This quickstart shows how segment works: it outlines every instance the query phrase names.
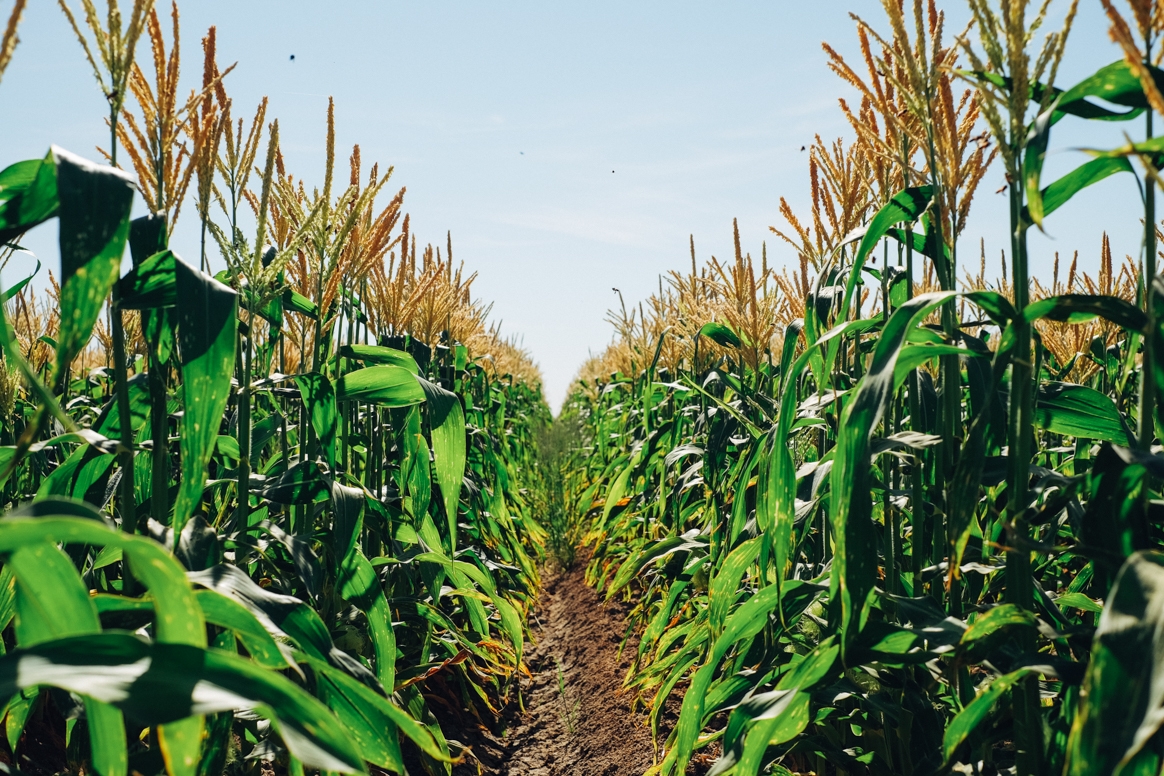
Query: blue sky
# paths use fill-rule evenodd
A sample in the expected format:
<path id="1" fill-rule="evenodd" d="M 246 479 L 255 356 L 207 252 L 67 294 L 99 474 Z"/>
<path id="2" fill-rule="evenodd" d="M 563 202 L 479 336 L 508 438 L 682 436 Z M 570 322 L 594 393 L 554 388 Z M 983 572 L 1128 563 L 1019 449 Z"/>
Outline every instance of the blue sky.
<path id="1" fill-rule="evenodd" d="M 744 248 L 757 256 L 764 240 L 777 267 L 795 258 L 767 228 L 779 224 L 779 197 L 807 214 L 807 155 L 799 150 L 818 132 L 826 141 L 848 131 L 835 100 L 849 91 L 826 67 L 821 40 L 856 58 L 852 10 L 885 29 L 876 0 L 732 2 L 442 3 L 187 0 L 181 8 L 185 75 L 191 87 L 200 76 L 200 38 L 210 24 L 217 24 L 220 63 L 240 63 L 227 82 L 239 116 L 268 94 L 291 172 L 321 185 L 327 96 L 336 97 L 339 147 L 360 143 L 365 164 L 393 165 L 420 242 L 442 243 L 451 229 L 456 259 L 480 274 L 474 288 L 509 332 L 519 334 L 542 368 L 549 401 L 559 405 L 580 362 L 610 342 L 604 312 L 617 301 L 611 287 L 621 288 L 629 303 L 656 290 L 660 273 L 688 266 L 688 235 L 693 233 L 699 258 L 731 255 L 731 220 L 738 217 Z M 19 49 L 0 86 L 0 164 L 42 155 L 52 142 L 91 157 L 107 137 L 104 102 L 60 10 L 49 0 L 33 0 L 25 16 Z M 1080 250 L 1082 267 L 1095 271 L 1102 230 L 1110 230 L 1117 257 L 1139 250 L 1136 185 L 1127 177 L 1105 181 L 1052 216 L 1046 237 L 1032 239 L 1034 270 L 1048 274 L 1054 251 Z M 1084 0 L 1059 83 L 1066 86 L 1116 58 L 1095 0 Z M 978 237 L 983 237 L 993 267 L 1007 239 L 1002 173 L 996 169 L 984 181 L 964 239 L 976 270 Z M 1052 147 L 1116 145 L 1128 127 L 1061 123 Z M 180 255 L 197 256 L 197 218 L 187 209 L 172 242 Z M 51 226 L 26 241 L 52 267 L 56 254 Z M 1060 174 L 1086 158 L 1063 149 L 1049 158 L 1049 176 Z M 960 29 L 967 16 L 963 2 L 950 0 L 948 30 Z"/>

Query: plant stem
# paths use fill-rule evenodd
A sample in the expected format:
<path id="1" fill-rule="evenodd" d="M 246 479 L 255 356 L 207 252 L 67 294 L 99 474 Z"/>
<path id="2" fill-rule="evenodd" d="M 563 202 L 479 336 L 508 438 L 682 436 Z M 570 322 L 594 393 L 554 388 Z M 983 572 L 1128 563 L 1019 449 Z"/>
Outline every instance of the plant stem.
<path id="1" fill-rule="evenodd" d="M 136 529 L 135 485 L 132 418 L 128 387 L 128 380 L 122 312 L 119 306 L 119 285 L 114 283 L 110 301 L 111 337 L 113 341 L 113 351 L 115 389 L 118 412 L 121 450 L 118 455 L 121 472 L 119 503 L 122 530 L 127 533 L 134 533 Z M 117 149 L 117 128 L 118 111 L 111 105 L 110 114 L 111 149 L 110 154 L 111 166 L 116 167 Z"/>
<path id="2" fill-rule="evenodd" d="M 166 391 L 165 367 L 158 355 L 158 343 L 154 337 L 149 348 L 147 373 L 151 405 L 152 469 L 151 474 L 151 517 L 161 525 L 167 524 L 168 508 L 169 465 L 167 444 L 168 440 L 168 405 Z M 165 313 L 155 311 L 159 316 Z"/>
<path id="3" fill-rule="evenodd" d="M 248 527 L 249 515 L 249 482 L 251 470 L 251 432 L 250 391 L 254 329 L 254 313 L 252 308 L 248 313 L 248 328 L 243 359 L 242 381 L 239 388 L 238 437 L 240 456 L 238 475 L 238 500 L 236 524 L 239 530 L 244 530 Z"/>
<path id="4" fill-rule="evenodd" d="M 1155 437 L 1155 405 L 1154 346 L 1157 325 L 1155 307 L 1153 303 L 1153 285 L 1156 275 L 1156 244 L 1155 181 L 1150 178 L 1145 181 L 1144 214 L 1145 227 L 1144 238 L 1144 304 L 1149 323 L 1142 350 L 1142 361 L 1138 415 L 1138 443 L 1142 450 L 1149 450 Z M 1153 136 L 1153 110 L 1146 112 L 1146 137 L 1150 140 Z"/>

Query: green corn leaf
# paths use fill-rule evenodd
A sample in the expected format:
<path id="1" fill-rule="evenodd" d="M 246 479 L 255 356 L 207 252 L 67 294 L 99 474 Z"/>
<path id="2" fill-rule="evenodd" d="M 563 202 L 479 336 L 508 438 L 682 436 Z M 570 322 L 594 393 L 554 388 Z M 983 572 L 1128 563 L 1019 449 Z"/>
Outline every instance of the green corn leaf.
<path id="1" fill-rule="evenodd" d="M 44 159 L 18 162 L 0 171 L 0 244 L 9 243 L 27 230 L 56 216 L 59 210 L 56 169 L 54 151 L 50 150 Z"/>
<path id="2" fill-rule="evenodd" d="M 950 723 L 945 731 L 943 739 L 943 755 L 947 764 L 951 761 L 960 746 L 990 714 L 998 703 L 1012 687 L 1025 677 L 1037 671 L 1033 668 L 1026 667 L 993 679 L 985 689 L 979 692 L 972 702 L 967 705 Z"/>
<path id="3" fill-rule="evenodd" d="M 194 596 L 207 622 L 232 631 L 242 643 L 253 660 L 260 665 L 274 669 L 295 668 L 286 649 L 279 644 L 248 609 L 230 598 L 210 589 L 195 590 Z"/>
<path id="4" fill-rule="evenodd" d="M 939 251 L 933 240 L 928 238 L 924 231 L 916 231 L 895 227 L 887 230 L 885 235 L 893 238 L 904 246 L 909 246 L 915 254 L 926 257 L 935 262 L 950 260 L 949 249 L 943 243 Z M 907 298 L 906 276 L 904 272 L 895 273 L 890 289 L 890 298 L 894 307 L 900 306 Z M 863 271 L 870 272 L 871 268 L 863 267 Z"/>
<path id="5" fill-rule="evenodd" d="M 739 594 L 740 582 L 744 573 L 760 553 L 763 543 L 763 537 L 755 537 L 740 544 L 732 550 L 724 560 L 708 584 L 708 618 L 713 638 L 718 637 L 726 621 L 730 608 L 735 602 Z"/>
<path id="6" fill-rule="evenodd" d="M 45 160 L 38 159 L 17 162 L 0 171 L 0 202 L 4 202 L 26 191 L 33 183 Z"/>
<path id="7" fill-rule="evenodd" d="M 1067 764 L 1064 772 L 1070 776 L 1107 776 L 1111 774 L 1135 774 L 1159 770 L 1159 754 L 1153 742 L 1164 720 L 1164 665 L 1157 657 L 1163 648 L 1164 630 L 1160 627 L 1164 612 L 1164 555 L 1154 552 L 1138 552 L 1129 557 L 1119 572 L 1096 630 L 1079 709 L 1072 723 L 1067 749 Z"/>
<path id="8" fill-rule="evenodd" d="M 794 549 L 794 537 L 796 478 L 794 465 L 788 443 L 797 412 L 798 394 L 797 390 L 784 390 L 781 395 L 776 425 L 769 432 L 766 452 L 761 459 L 761 481 L 765 484 L 758 495 L 757 519 L 766 536 L 770 537 L 779 578 L 786 577 L 791 567 Z M 785 385 L 792 386 L 819 355 L 819 351 L 833 341 L 853 333 L 868 330 L 871 321 L 861 320 L 840 325 L 823 335 L 800 355 L 782 378 Z"/>
<path id="9" fill-rule="evenodd" d="M 699 336 L 704 336 L 724 347 L 740 348 L 743 343 L 740 337 L 730 325 L 723 323 L 715 322 L 711 322 L 703 325 L 699 331 Z"/>
<path id="10" fill-rule="evenodd" d="M 661 772 L 665 776 L 686 771 L 703 719 L 704 701 L 718 666 L 729 649 L 741 640 L 754 636 L 770 622 L 770 616 L 777 608 L 781 609 L 780 622 L 788 622 L 801 613 L 821 592 L 822 587 L 798 580 L 791 580 L 781 588 L 774 585 L 761 589 L 742 604 L 729 617 L 722 632 L 715 642 L 707 660 L 695 674 L 685 695 L 676 727 L 674 745 L 664 761 Z"/>
<path id="11" fill-rule="evenodd" d="M 1109 396 L 1087 386 L 1056 382 L 1049 382 L 1038 385 L 1035 407 L 1035 421 L 1038 426 L 1054 433 L 1127 445 L 1132 444 L 1133 437 L 1117 407 Z"/>
<path id="12" fill-rule="evenodd" d="M 4 291 L 0 296 L 0 302 L 7 302 L 14 298 L 24 290 L 40 271 L 41 264 L 38 258 L 36 267 L 31 274 Z"/>
<path id="13" fill-rule="evenodd" d="M 56 638 L 100 631 L 100 624 L 96 609 L 69 558 L 58 547 L 42 542 L 37 542 L 17 549 L 7 559 L 6 567 L 11 569 L 18 582 L 16 590 L 16 636 L 20 646 L 33 646 Z"/>
<path id="14" fill-rule="evenodd" d="M 190 581 L 216 591 L 244 606 L 270 634 L 279 639 L 289 639 L 298 649 L 341 669 L 367 685 L 375 687 L 378 683 L 374 674 L 334 645 L 328 630 L 319 615 L 309 605 L 294 597 L 271 592 L 261 587 L 236 566 L 221 564 L 202 571 L 188 573 Z"/>
<path id="15" fill-rule="evenodd" d="M 289 668 L 298 671 L 298 667 L 292 661 L 290 651 L 276 640 L 250 611 L 232 599 L 209 589 L 195 590 L 194 595 L 205 619 L 210 624 L 227 629 L 236 635 L 246 648 L 248 653 L 255 662 L 266 667 L 278 670 Z M 154 602 L 147 598 L 127 598 L 119 595 L 99 594 L 92 598 L 100 614 L 122 614 L 131 613 L 140 617 L 144 616 L 146 623 L 154 618 Z"/>
<path id="16" fill-rule="evenodd" d="M 282 299 L 282 306 L 285 311 L 290 311 L 299 313 L 311 319 L 318 320 L 319 314 L 319 309 L 317 305 L 309 299 L 301 294 L 288 288 L 283 294 Z"/>
<path id="17" fill-rule="evenodd" d="M 359 549 L 354 549 L 342 562 L 340 570 L 341 596 L 366 614 L 376 657 L 376 677 L 383 686 L 391 688 L 395 685 L 396 638 L 392 626 L 392 616 L 380 582 L 371 564 Z"/>
<path id="18" fill-rule="evenodd" d="M 169 552 L 148 538 L 122 533 L 98 520 L 75 517 L 55 517 L 50 514 L 42 517 L 27 517 L 9 516 L 0 521 L 0 553 L 12 552 L 25 547 L 35 548 L 43 544 L 67 543 L 120 548 L 133 564 L 134 573 L 152 593 L 159 610 L 155 626 L 158 641 L 206 646 L 204 623 L 182 568 Z M 14 569 L 19 583 L 24 584 L 21 574 Z M 28 584 L 34 584 L 30 572 Z"/>
<path id="19" fill-rule="evenodd" d="M 362 773 L 362 762 L 346 731 L 322 703 L 278 673 L 264 669 L 237 655 L 180 644 L 149 643 L 133 635 L 121 633 L 101 633 L 60 639 L 16 651 L 0 659 L 0 692 L 10 695 L 24 688 L 37 685 L 53 686 L 101 700 L 150 725 L 179 722 L 197 714 L 252 709 L 271 719 L 291 752 L 307 765 L 344 773 Z"/>
<path id="20" fill-rule="evenodd" d="M 137 267 L 154 255 L 167 250 L 168 242 L 168 234 L 165 215 L 157 213 L 149 213 L 131 220 L 128 240 L 133 266 Z"/>
<path id="21" fill-rule="evenodd" d="M 839 672 L 841 668 L 838 664 L 840 649 L 835 636 L 829 636 L 820 641 L 814 650 L 794 665 L 792 669 L 782 676 L 777 684 L 777 689 L 796 689 L 804 691 L 811 690 L 823 681 Z"/>
<path id="22" fill-rule="evenodd" d="M 1134 305 L 1123 299 L 1111 296 L 1083 294 L 1064 294 L 1043 299 L 1028 305 L 1023 312 L 1024 319 L 1030 322 L 1042 319 L 1071 323 L 1085 323 L 1097 317 L 1101 317 L 1131 332 L 1144 333 L 1148 327 L 1147 315 Z"/>
<path id="23" fill-rule="evenodd" d="M 514 647 L 517 663 L 521 663 L 523 647 L 523 630 L 521 620 L 515 608 L 500 595 L 491 576 L 473 564 L 463 561 L 450 561 L 445 557 L 436 553 L 429 552 L 416 555 L 417 560 L 439 563 L 449 571 L 460 586 L 467 587 L 465 580 L 471 581 L 484 591 L 497 610 L 503 629 Z"/>
<path id="24" fill-rule="evenodd" d="M 419 375 L 419 368 L 414 358 L 406 352 L 387 347 L 358 344 L 346 344 L 339 348 L 338 355 L 345 358 L 362 361 L 368 364 L 379 365 L 398 366 L 406 369 L 415 375 Z"/>
<path id="25" fill-rule="evenodd" d="M 4 720 L 5 728 L 5 736 L 11 750 L 15 751 L 32 710 L 40 694 L 37 687 L 12 696 L 0 712 Z"/>
<path id="26" fill-rule="evenodd" d="M 1031 613 L 1014 604 L 1005 603 L 994 606 L 978 616 L 963 633 L 958 645 L 958 654 L 965 660 L 976 662 L 996 646 L 1001 641 L 1010 637 L 1016 630 L 1027 629 L 1037 629 L 1038 623 L 1037 618 Z"/>
<path id="27" fill-rule="evenodd" d="M 363 736 L 373 733 L 383 737 L 385 727 L 377 727 L 376 723 L 390 722 L 394 729 L 402 732 L 428 756 L 441 763 L 452 762 L 447 753 L 442 750 L 441 744 L 429 729 L 389 699 L 379 695 L 319 660 L 307 657 L 309 665 L 335 689 L 342 692 L 352 711 L 361 718 L 361 724 L 371 723 L 370 731 L 363 732 Z"/>
<path id="28" fill-rule="evenodd" d="M 1099 614 L 1103 612 L 1103 604 L 1081 593 L 1075 592 L 1067 592 L 1055 599 L 1055 605 L 1061 609 L 1068 608 L 1075 608 L 1088 612 Z"/>
<path id="29" fill-rule="evenodd" d="M 1052 87 L 1053 97 L 1057 100 L 1056 121 L 1064 115 L 1072 115 L 1087 119 L 1114 121 L 1125 121 L 1139 116 L 1147 105 L 1138 79 L 1122 60 L 1103 68 L 1067 91 Z M 995 73 L 976 71 L 955 71 L 961 76 L 986 82 L 1007 91 L 1013 87 L 1011 78 Z M 1109 102 L 1135 108 L 1130 111 L 1114 111 L 1085 99 L 1089 97 L 1099 97 Z M 1030 97 L 1037 101 L 1042 101 L 1048 87 L 1041 83 L 1030 84 Z M 1159 80 L 1158 70 L 1153 67 L 1155 77 Z"/>
<path id="30" fill-rule="evenodd" d="M 201 753 L 205 724 L 202 715 L 191 715 L 162 724 L 158 728 L 158 743 L 168 776 L 196 776 L 198 763 Z"/>
<path id="31" fill-rule="evenodd" d="M 892 227 L 900 223 L 911 223 L 917 221 L 929 206 L 932 198 L 932 188 L 928 186 L 907 188 L 895 195 L 884 205 L 878 211 L 869 222 L 857 248 L 845 287 L 844 295 L 837 317 L 837 321 L 844 321 L 847 317 L 851 302 L 865 262 L 877 243 L 889 233 Z"/>
<path id="32" fill-rule="evenodd" d="M 345 558 L 359 546 L 360 534 L 364 526 L 364 512 L 366 504 L 376 502 L 374 498 L 358 488 L 346 486 L 334 481 L 331 484 L 331 496 L 334 512 L 334 518 L 332 534 L 332 548 L 336 558 Z"/>
<path id="33" fill-rule="evenodd" d="M 119 281 L 119 306 L 123 309 L 147 310 L 173 306 L 177 304 L 178 296 L 176 268 L 177 258 L 171 251 L 165 250 L 150 256 L 137 265 Z"/>
<path id="34" fill-rule="evenodd" d="M 397 366 L 371 366 L 345 374 L 338 381 L 336 387 L 337 400 L 341 402 L 350 401 L 367 402 L 389 407 L 405 407 L 419 404 L 425 401 L 426 397 L 414 374 L 405 368 Z"/>
<path id="35" fill-rule="evenodd" d="M 69 558 L 57 546 L 38 542 L 15 550 L 7 559 L 4 570 L 19 581 L 15 591 L 16 636 L 20 647 L 47 643 L 58 638 L 100 633 L 101 628 L 96 608 Z M 128 759 L 122 714 L 116 709 L 87 696 L 85 704 L 92 744 L 94 769 L 102 776 L 123 776 L 127 771 Z M 25 720 L 31 706 L 22 706 Z"/>
<path id="36" fill-rule="evenodd" d="M 88 727 L 93 770 L 100 776 L 122 776 L 128 772 L 128 754 L 125 736 L 125 721 L 121 710 L 109 704 L 87 698 L 85 702 L 86 722 Z"/>
<path id="37" fill-rule="evenodd" d="M 404 772 L 403 759 L 396 723 L 386 711 L 387 707 L 395 708 L 390 702 L 342 672 L 320 661 L 307 658 L 311 662 L 316 678 L 316 694 L 335 715 L 347 732 L 363 760 L 396 773 Z"/>
<path id="38" fill-rule="evenodd" d="M 1067 202 L 1079 191 L 1119 172 L 1134 172 L 1130 162 L 1123 155 L 1097 158 L 1086 162 L 1040 191 L 1033 197 L 1029 197 L 1029 205 L 1023 210 L 1023 218 L 1030 223 L 1041 224 L 1041 218 L 1049 215 Z M 1042 211 L 1036 223 L 1032 207 Z M 1037 188 L 1039 182 L 1036 177 L 1032 185 Z"/>
<path id="39" fill-rule="evenodd" d="M 55 165 L 61 261 L 60 323 L 54 376 L 57 380 L 88 342 L 100 310 L 119 275 L 121 260 L 128 237 L 130 208 L 135 190 L 133 179 L 127 174 L 114 168 L 96 165 L 54 146 L 51 153 Z"/>
<path id="40" fill-rule="evenodd" d="M 609 519 L 611 513 L 625 495 L 629 480 L 637 460 L 632 459 L 622 470 L 611 486 L 604 504 L 602 522 L 606 523 Z"/>
<path id="41" fill-rule="evenodd" d="M 1090 119 L 1125 121 L 1137 117 L 1150 107 L 1138 75 L 1122 59 L 1100 68 L 1097 72 L 1059 94 L 1055 111 L 1059 114 L 1068 114 Z M 1132 111 L 1116 112 L 1092 102 L 1086 98 L 1099 98 L 1109 103 L 1132 108 Z M 1164 86 L 1164 75 L 1158 67 L 1147 65 L 1148 69 L 1159 86 Z"/>
<path id="42" fill-rule="evenodd" d="M 1031 126 L 1023 156 L 1022 184 L 1025 191 L 1027 202 L 1027 216 L 1030 222 L 1042 229 L 1043 218 L 1046 213 L 1040 184 L 1043 166 L 1048 145 L 1054 112 L 1053 108 L 1038 116 Z"/>
<path id="43" fill-rule="evenodd" d="M 757 776 L 761 771 L 764 755 L 769 747 L 790 741 L 803 732 L 810 722 L 810 694 L 793 690 L 776 690 L 752 696 L 739 705 L 731 714 L 724 738 L 725 754 L 708 775 L 722 774 L 737 756 L 738 761 L 733 772 L 736 776 Z"/>
<path id="44" fill-rule="evenodd" d="M 939 344 L 916 344 L 903 346 L 896 363 L 894 375 L 894 391 L 900 389 L 909 375 L 921 366 L 942 356 L 953 355 L 965 358 L 979 358 L 985 356 L 970 350 L 951 345 Z"/>
<path id="45" fill-rule="evenodd" d="M 341 558 L 338 578 L 341 596 L 366 614 L 375 651 L 377 680 L 386 688 L 394 688 L 395 682 L 396 641 L 392 625 L 392 616 L 381 583 L 373 567 L 359 547 L 358 538 L 363 526 L 363 511 L 365 496 L 363 491 L 335 483 L 332 487 L 332 498 L 336 513 L 336 525 L 335 536 L 337 557 Z"/>
<path id="46" fill-rule="evenodd" d="M 314 503 L 330 495 L 331 489 L 331 481 L 316 461 L 308 460 L 295 463 L 275 481 L 267 484 L 263 491 L 263 497 L 276 503 L 289 505 Z"/>
<path id="47" fill-rule="evenodd" d="M 175 537 L 179 536 L 186 522 L 199 506 L 205 484 L 207 466 L 211 459 L 230 392 L 235 357 L 237 322 L 237 294 L 231 289 L 175 257 L 179 341 L 182 353 L 182 392 L 184 412 L 181 419 L 181 448 L 182 478 L 174 505 L 173 526 Z"/>
<path id="48" fill-rule="evenodd" d="M 79 502 L 62 510 L 63 503 L 50 502 L 46 504 L 35 504 L 16 513 L 27 513 L 30 517 L 11 516 L 0 523 L 0 553 L 11 552 L 14 559 L 30 552 L 44 555 L 44 548 L 63 541 L 117 547 L 134 562 L 135 573 L 158 598 L 158 615 L 154 623 L 158 641 L 205 646 L 204 624 L 199 612 L 193 606 L 193 599 L 180 566 L 155 543 L 142 537 L 120 533 L 105 524 L 100 516 L 89 507 Z M 174 722 L 169 728 L 169 742 L 162 744 L 162 752 L 177 773 L 185 773 L 193 767 L 201 741 L 202 721 L 201 716 Z M 52 562 L 50 553 L 40 558 L 38 567 L 21 571 L 19 565 L 13 567 L 18 583 L 32 590 L 41 565 Z M 112 750 L 102 752 L 102 758 L 116 764 L 123 758 L 115 743 L 111 743 Z M 83 514 L 87 511 L 92 514 L 86 517 L 57 517 L 54 513 Z M 107 712 L 98 711 L 100 723 L 112 725 Z M 53 617 L 75 617 L 66 612 Z M 71 563 L 65 562 L 75 577 Z M 164 728 L 159 731 L 160 736 L 167 732 Z"/>
<path id="49" fill-rule="evenodd" d="M 440 488 L 448 526 L 448 553 L 455 553 L 460 492 L 465 471 L 467 438 L 464 412 L 459 396 L 416 375 L 417 380 L 425 395 L 428 412 L 436 479 Z"/>
<path id="50" fill-rule="evenodd" d="M 624 587 L 647 566 L 651 563 L 668 557 L 677 552 L 696 552 L 705 556 L 709 545 L 708 537 L 699 535 L 698 529 L 693 529 L 684 535 L 667 537 L 657 542 L 649 543 L 640 550 L 632 553 L 620 566 L 605 592 L 607 600 Z"/>
<path id="51" fill-rule="evenodd" d="M 337 423 L 336 392 L 327 376 L 314 372 L 295 376 L 295 380 L 299 388 L 305 404 L 311 411 L 311 420 L 325 461 L 334 469 L 336 457 L 336 437 Z"/>

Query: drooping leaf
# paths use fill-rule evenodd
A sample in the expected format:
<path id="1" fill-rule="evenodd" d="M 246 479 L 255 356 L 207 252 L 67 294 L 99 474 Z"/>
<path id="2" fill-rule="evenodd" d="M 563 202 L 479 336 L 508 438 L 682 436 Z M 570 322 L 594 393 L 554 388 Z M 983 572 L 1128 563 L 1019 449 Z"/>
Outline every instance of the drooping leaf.
<path id="1" fill-rule="evenodd" d="M 1067 748 L 1066 775 L 1071 776 L 1106 776 L 1117 773 L 1140 773 L 1159 770 L 1159 751 L 1151 743 L 1164 723 L 1164 666 L 1158 656 L 1164 651 L 1164 555 L 1154 552 L 1140 552 L 1129 557 L 1120 571 L 1105 607 L 1095 634 L 1079 710 L 1073 721 Z"/>
<path id="2" fill-rule="evenodd" d="M 122 309 L 144 310 L 174 306 L 178 299 L 176 267 L 177 258 L 173 253 L 167 250 L 152 255 L 137 265 L 119 281 L 119 304 Z"/>
<path id="3" fill-rule="evenodd" d="M 704 336 L 724 347 L 738 348 L 742 346 L 742 341 L 739 335 L 728 324 L 717 322 L 710 322 L 702 326 L 699 331 L 699 336 Z"/>
<path id="4" fill-rule="evenodd" d="M 1070 323 L 1085 323 L 1097 317 L 1101 317 L 1131 332 L 1142 333 L 1146 331 L 1148 324 L 1146 313 L 1120 297 L 1086 294 L 1064 294 L 1046 298 L 1032 303 L 1025 308 L 1023 316 L 1028 322 L 1044 319 Z"/>
<path id="5" fill-rule="evenodd" d="M 705 697 L 717 669 L 728 649 L 740 641 L 755 635 L 770 622 L 769 618 L 779 606 L 781 622 L 788 622 L 801 613 L 821 592 L 821 587 L 795 579 L 782 587 L 771 585 L 760 590 L 743 603 L 728 619 L 722 632 L 713 645 L 707 661 L 695 674 L 685 695 L 675 730 L 674 745 L 664 762 L 661 773 L 665 776 L 686 771 L 703 719 Z"/>
<path id="6" fill-rule="evenodd" d="M 63 375 L 65 369 L 87 344 L 100 310 L 119 275 L 121 260 L 128 236 L 130 210 L 135 189 L 132 177 L 116 168 L 94 164 L 54 146 L 50 154 L 56 170 L 56 191 L 59 204 L 58 218 L 61 261 L 60 322 L 54 376 L 54 380 Z"/>
<path id="7" fill-rule="evenodd" d="M 1030 612 L 1014 604 L 1005 603 L 994 606 L 978 616 L 963 633 L 958 645 L 958 650 L 963 659 L 985 654 L 984 648 L 988 648 L 1001 639 L 1009 637 L 1016 629 L 1037 629 L 1037 618 Z"/>
<path id="8" fill-rule="evenodd" d="M 1090 160 L 1055 181 L 1040 191 L 1037 197 L 1031 200 L 1031 204 L 1041 209 L 1040 219 L 1050 214 L 1065 204 L 1079 191 L 1119 172 L 1134 172 L 1130 163 L 1125 157 L 1109 157 Z M 1025 219 L 1034 222 L 1035 217 L 1028 206 L 1023 213 Z"/>
<path id="9" fill-rule="evenodd" d="M 895 195 L 884 205 L 878 211 L 869 222 L 859 242 L 848 278 L 845 285 L 844 295 L 838 314 L 838 321 L 845 320 L 865 262 L 877 243 L 889 233 L 890 229 L 900 223 L 911 223 L 917 221 L 929 206 L 932 196 L 932 188 L 928 186 L 907 188 Z"/>
<path id="10" fill-rule="evenodd" d="M 207 467 L 211 459 L 230 392 L 235 356 L 237 321 L 237 295 L 233 290 L 175 257 L 176 287 L 178 295 L 178 318 L 181 353 L 182 393 L 184 410 L 181 420 L 181 447 L 182 477 L 174 507 L 173 529 L 178 535 L 191 515 L 198 508 L 204 487 Z"/>
<path id="11" fill-rule="evenodd" d="M 419 404 L 425 401 L 425 395 L 414 374 L 404 367 L 396 366 L 371 366 L 342 375 L 336 384 L 336 394 L 338 402 L 353 401 L 367 402 L 389 407 L 404 407 Z"/>
<path id="12" fill-rule="evenodd" d="M 319 314 L 319 310 L 317 305 L 309 299 L 301 294 L 291 289 L 287 289 L 282 296 L 282 304 L 284 310 L 296 312 L 302 314 L 311 319 L 318 319 Z"/>
<path id="13" fill-rule="evenodd" d="M 57 215 L 59 208 L 56 169 L 53 150 L 43 159 L 18 162 L 0 171 L 0 244 L 8 243 L 29 229 Z"/>
<path id="14" fill-rule="evenodd" d="M 810 694 L 793 690 L 779 689 L 750 696 L 732 711 L 724 737 L 725 754 L 707 776 L 726 773 L 729 766 L 735 763 L 734 775 L 742 776 L 757 776 L 761 771 L 764 755 L 769 747 L 790 741 L 803 732 L 810 722 Z"/>
<path id="15" fill-rule="evenodd" d="M 1001 698 L 1023 678 L 1035 672 L 1034 668 L 1026 667 L 994 679 L 950 722 L 945 731 L 943 739 L 943 755 L 947 763 L 951 760 L 962 743 L 986 720 Z"/>
<path id="16" fill-rule="evenodd" d="M 467 440 L 465 418 L 460 397 L 418 376 L 417 380 L 425 395 L 430 424 L 436 481 L 440 488 L 447 521 L 449 545 L 446 549 L 451 553 L 455 553 L 460 493 L 466 465 L 466 450 Z"/>
<path id="17" fill-rule="evenodd" d="M 1035 407 L 1035 421 L 1038 426 L 1054 433 L 1121 444 L 1131 444 L 1132 438 L 1118 409 L 1110 397 L 1088 386 L 1057 382 L 1048 382 L 1038 385 Z"/>
<path id="18" fill-rule="evenodd" d="M 102 633 L 59 639 L 16 651 L 0 659 L 0 692 L 10 695 L 26 687 L 46 685 L 89 696 L 114 706 L 149 725 L 179 722 L 194 715 L 237 710 L 254 710 L 273 721 L 289 750 L 307 765 L 344 773 L 361 773 L 363 764 L 346 731 L 320 702 L 280 674 L 261 668 L 237 655 L 179 644 L 151 643 L 133 635 L 122 633 Z"/>
<path id="19" fill-rule="evenodd" d="M 341 692 L 349 711 L 339 716 L 342 721 L 358 719 L 361 725 L 369 725 L 368 729 L 354 733 L 362 739 L 372 734 L 383 738 L 386 730 L 402 732 L 428 756 L 439 762 L 450 762 L 448 755 L 441 750 L 440 744 L 429 729 L 423 725 L 389 699 L 379 695 L 326 664 L 314 659 L 309 659 L 309 663 L 330 686 L 329 692 Z M 374 744 L 367 742 L 368 748 L 373 751 L 390 743 L 381 741 Z"/>
<path id="20" fill-rule="evenodd" d="M 342 357 L 362 361 L 368 364 L 395 366 L 404 368 L 414 374 L 419 374 L 419 368 L 414 358 L 406 352 L 387 347 L 359 344 L 345 344 L 339 348 L 338 355 Z"/>
<path id="21" fill-rule="evenodd" d="M 330 494 L 331 480 L 316 461 L 308 460 L 296 463 L 272 482 L 267 483 L 263 491 L 263 497 L 276 503 L 289 505 L 300 504 L 309 504 L 320 500 Z"/>
<path id="22" fill-rule="evenodd" d="M 1121 59 L 1101 68 L 1093 74 L 1061 93 L 1058 97 L 1056 112 L 1091 119 L 1124 121 L 1139 117 L 1149 106 L 1139 76 Z M 1087 98 L 1099 98 L 1109 103 L 1132 108 L 1130 111 L 1116 112 L 1091 101 Z M 1164 75 L 1158 67 L 1148 65 L 1148 70 L 1158 85 L 1164 86 Z"/>
<path id="23" fill-rule="evenodd" d="M 313 372 L 296 376 L 295 380 L 304 399 L 305 406 L 310 407 L 312 425 L 325 460 L 330 467 L 335 467 L 337 418 L 336 401 L 336 394 L 332 384 L 326 375 Z"/>

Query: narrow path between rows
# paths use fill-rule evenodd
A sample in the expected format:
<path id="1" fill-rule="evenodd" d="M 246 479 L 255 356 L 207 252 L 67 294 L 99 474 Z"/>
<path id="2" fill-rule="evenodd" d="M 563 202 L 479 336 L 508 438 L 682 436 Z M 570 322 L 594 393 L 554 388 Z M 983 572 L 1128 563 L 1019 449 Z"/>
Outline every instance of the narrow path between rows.
<path id="1" fill-rule="evenodd" d="M 487 773 L 508 776 L 641 776 L 653 763 L 651 737 L 643 715 L 631 709 L 631 695 L 621 689 L 633 649 L 629 645 L 620 661 L 618 653 L 625 622 L 614 606 L 604 606 L 596 592 L 584 583 L 581 562 L 572 571 L 547 576 L 531 629 L 535 644 L 527 644 L 527 663 L 532 675 L 521 679 L 526 712 L 515 711 L 503 739 L 474 744 Z"/>

